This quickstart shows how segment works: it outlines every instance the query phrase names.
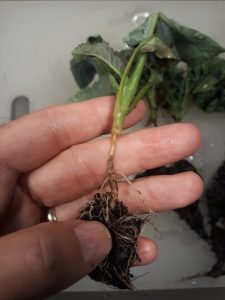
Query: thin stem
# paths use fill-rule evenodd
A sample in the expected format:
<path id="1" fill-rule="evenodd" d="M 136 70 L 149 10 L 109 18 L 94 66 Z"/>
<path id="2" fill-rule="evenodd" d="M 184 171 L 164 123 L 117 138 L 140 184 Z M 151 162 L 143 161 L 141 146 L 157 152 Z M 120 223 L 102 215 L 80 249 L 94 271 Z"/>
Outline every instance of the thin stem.
<path id="1" fill-rule="evenodd" d="M 115 78 L 111 73 L 109 76 L 109 79 L 113 87 L 117 92 L 119 88 L 119 86 Z"/>
<path id="2" fill-rule="evenodd" d="M 128 112 L 132 111 L 137 104 L 146 94 L 149 90 L 150 88 L 155 86 L 160 82 L 162 78 L 160 74 L 156 71 L 155 70 L 153 71 L 152 69 L 151 75 L 149 80 L 142 88 L 135 97 L 133 101 L 131 106 L 130 107 Z"/>
<path id="3" fill-rule="evenodd" d="M 138 93 L 138 99 L 134 98 L 136 93 L 138 89 L 139 83 L 144 67 L 146 59 L 146 53 L 141 53 L 133 72 L 129 79 L 129 73 L 138 54 L 143 45 L 148 42 L 153 35 L 157 24 L 158 14 L 157 14 L 152 17 L 151 21 L 151 25 L 149 30 L 148 37 L 135 49 L 130 58 L 124 70 L 118 90 L 114 109 L 113 116 L 113 122 L 111 132 L 111 146 L 109 154 L 108 165 L 108 174 L 109 180 L 108 180 L 110 187 L 113 201 L 115 202 L 118 201 L 118 187 L 114 170 L 113 163 L 115 148 L 117 137 L 121 132 L 124 121 L 129 109 L 129 107 L 133 101 L 133 98 L 135 102 L 141 98 L 142 94 Z M 145 94 L 149 87 L 150 83 L 148 83 L 144 90 L 143 88 L 141 92 Z"/>
<path id="4" fill-rule="evenodd" d="M 112 156 L 112 158 L 115 152 L 115 148 L 116 144 L 117 134 L 112 134 L 111 137 L 111 146 L 109 156 Z"/>
<path id="5" fill-rule="evenodd" d="M 156 27 L 159 15 L 159 13 L 157 13 L 152 16 L 151 25 L 149 29 L 148 37 L 152 37 L 153 33 L 154 34 Z"/>
<path id="6" fill-rule="evenodd" d="M 131 56 L 126 66 L 121 79 L 120 87 L 118 93 L 118 97 L 122 96 L 122 94 L 124 86 L 125 83 L 130 70 L 133 63 L 141 47 L 143 47 L 143 46 L 142 42 L 134 51 Z"/>
<path id="7" fill-rule="evenodd" d="M 132 111 L 140 100 L 141 99 L 142 99 L 147 92 L 151 87 L 153 84 L 154 83 L 150 80 L 149 82 L 148 80 L 148 84 L 147 82 L 142 89 L 138 92 L 137 97 L 136 95 L 132 104 L 129 109 L 129 112 Z"/>
<path id="8" fill-rule="evenodd" d="M 146 53 L 142 53 L 139 58 L 134 70 L 125 88 L 124 87 L 123 97 L 124 101 L 122 102 L 121 109 L 122 113 L 126 115 L 128 114 L 129 108 L 131 104 L 134 100 L 133 100 L 138 89 L 141 76 L 143 71 L 147 56 Z"/>

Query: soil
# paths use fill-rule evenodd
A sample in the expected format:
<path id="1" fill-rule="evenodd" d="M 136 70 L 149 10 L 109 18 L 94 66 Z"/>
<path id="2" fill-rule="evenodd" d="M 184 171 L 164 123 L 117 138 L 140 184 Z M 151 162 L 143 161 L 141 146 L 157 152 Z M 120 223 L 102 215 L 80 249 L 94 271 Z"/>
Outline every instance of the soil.
<path id="1" fill-rule="evenodd" d="M 102 282 L 110 286 L 119 288 L 120 289 L 134 289 L 133 282 L 132 284 L 133 276 L 130 271 L 130 269 L 133 265 L 135 261 L 141 261 L 136 251 L 137 242 L 143 227 L 145 220 L 140 217 L 130 215 L 126 206 L 119 200 L 116 201 L 112 200 L 112 193 L 108 192 L 103 194 L 96 193 L 85 209 L 81 212 L 80 217 L 81 220 L 94 221 L 100 222 L 106 226 L 110 233 L 112 238 L 112 248 L 109 254 L 102 263 L 95 268 L 89 275 L 93 279 L 96 281 Z"/>
<path id="2" fill-rule="evenodd" d="M 206 191 L 206 197 L 209 210 L 209 222 L 211 226 L 210 241 L 212 246 L 212 250 L 216 256 L 216 262 L 213 266 L 210 271 L 208 271 L 205 275 L 216 278 L 220 276 L 225 275 L 225 160 L 218 169 L 216 174 L 210 186 Z"/>

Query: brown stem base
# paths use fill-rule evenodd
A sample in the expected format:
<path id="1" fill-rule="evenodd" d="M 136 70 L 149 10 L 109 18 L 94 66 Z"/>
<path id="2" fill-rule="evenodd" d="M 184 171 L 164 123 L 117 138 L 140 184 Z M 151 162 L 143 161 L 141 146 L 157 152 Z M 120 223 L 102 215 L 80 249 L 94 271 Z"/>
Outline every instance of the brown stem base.
<path id="1" fill-rule="evenodd" d="M 108 160 L 108 181 L 111 191 L 113 203 L 114 202 L 116 203 L 118 200 L 118 185 L 116 180 L 116 176 L 113 165 L 113 157 L 111 154 Z"/>

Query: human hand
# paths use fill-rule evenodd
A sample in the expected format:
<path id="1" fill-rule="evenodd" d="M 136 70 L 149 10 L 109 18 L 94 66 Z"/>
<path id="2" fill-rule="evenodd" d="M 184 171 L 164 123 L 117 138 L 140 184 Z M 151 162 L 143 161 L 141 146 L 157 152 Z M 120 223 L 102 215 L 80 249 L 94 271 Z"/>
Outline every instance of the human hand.
<path id="1" fill-rule="evenodd" d="M 107 255 L 111 247 L 111 238 L 105 227 L 98 222 L 81 222 L 75 218 L 93 193 L 100 187 L 106 176 L 107 168 L 107 159 L 110 146 L 109 139 L 94 139 L 109 131 L 114 100 L 111 96 L 104 99 L 97 99 L 82 103 L 58 106 L 42 110 L 16 120 L 0 127 L 0 193 L 1 197 L 0 210 L 0 228 L 1 232 L 0 245 L 0 299 L 38 299 L 62 290 L 87 274 Z M 156 128 L 145 129 L 121 136 L 118 141 L 115 157 L 115 168 L 127 175 L 166 164 L 183 158 L 191 154 L 200 146 L 200 133 L 192 124 L 175 124 Z M 155 211 L 161 211 L 186 206 L 199 197 L 202 191 L 202 181 L 193 171 L 174 175 L 145 178 L 134 181 L 134 187 L 141 192 L 145 201 L 137 201 L 137 197 L 133 190 L 125 183 L 120 183 L 120 197 L 128 207 L 130 212 L 135 214 L 146 213 L 148 207 Z M 142 236 L 138 243 L 137 249 L 143 265 L 151 262 L 156 256 L 157 248 L 154 242 Z M 140 103 L 134 112 L 127 117 L 126 127 L 133 125 L 143 117 L 145 110 L 144 103 Z M 46 207 L 55 207 L 56 215 L 59 222 L 49 223 L 45 222 Z"/>

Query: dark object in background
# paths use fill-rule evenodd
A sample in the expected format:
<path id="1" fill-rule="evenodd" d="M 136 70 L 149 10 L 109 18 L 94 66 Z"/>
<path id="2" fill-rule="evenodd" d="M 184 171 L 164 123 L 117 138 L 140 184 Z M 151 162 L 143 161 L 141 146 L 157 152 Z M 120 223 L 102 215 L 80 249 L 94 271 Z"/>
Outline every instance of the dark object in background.
<path id="1" fill-rule="evenodd" d="M 209 236 L 206 232 L 204 224 L 204 219 L 200 209 L 198 201 L 184 208 L 175 210 L 181 218 L 185 220 L 194 231 L 198 233 L 199 236 L 208 242 L 216 256 L 216 262 L 209 271 L 204 272 L 191 276 L 185 279 L 191 279 L 199 277 L 211 277 L 216 278 L 225 275 L 225 160 L 217 171 L 212 183 L 206 191 L 205 195 L 207 202 L 206 202 L 208 209 L 208 216 L 210 227 L 210 231 Z M 165 166 L 149 170 L 137 175 L 137 178 L 148 176 L 177 174 L 178 173 L 188 171 L 193 171 L 199 174 L 195 167 L 191 163 L 186 160 L 181 160 L 170 165 Z"/>
<path id="2" fill-rule="evenodd" d="M 30 107 L 29 99 L 25 96 L 18 96 L 12 101 L 11 108 L 11 120 L 17 119 L 18 118 L 29 113 Z"/>
<path id="3" fill-rule="evenodd" d="M 179 209 L 175 210 L 179 215 L 182 219 L 184 219 L 191 228 L 202 238 L 206 240 L 208 237 L 204 227 L 203 216 L 199 207 L 199 201 L 197 201 L 192 204 L 186 207 Z M 198 174 L 199 174 L 197 170 L 189 161 L 185 160 L 181 160 L 167 166 L 163 166 L 158 168 L 151 169 L 137 175 L 136 178 L 147 177 L 145 176 L 166 175 L 170 175 L 179 173 L 187 171 L 192 171 Z"/>
<path id="4" fill-rule="evenodd" d="M 212 269 L 205 274 L 207 276 L 213 277 L 215 278 L 225 274 L 225 160 L 220 167 L 219 167 L 211 185 L 206 192 L 207 203 L 209 211 L 209 222 L 211 226 L 210 239 L 212 246 L 212 251 L 215 253 L 217 261 L 213 266 Z"/>

